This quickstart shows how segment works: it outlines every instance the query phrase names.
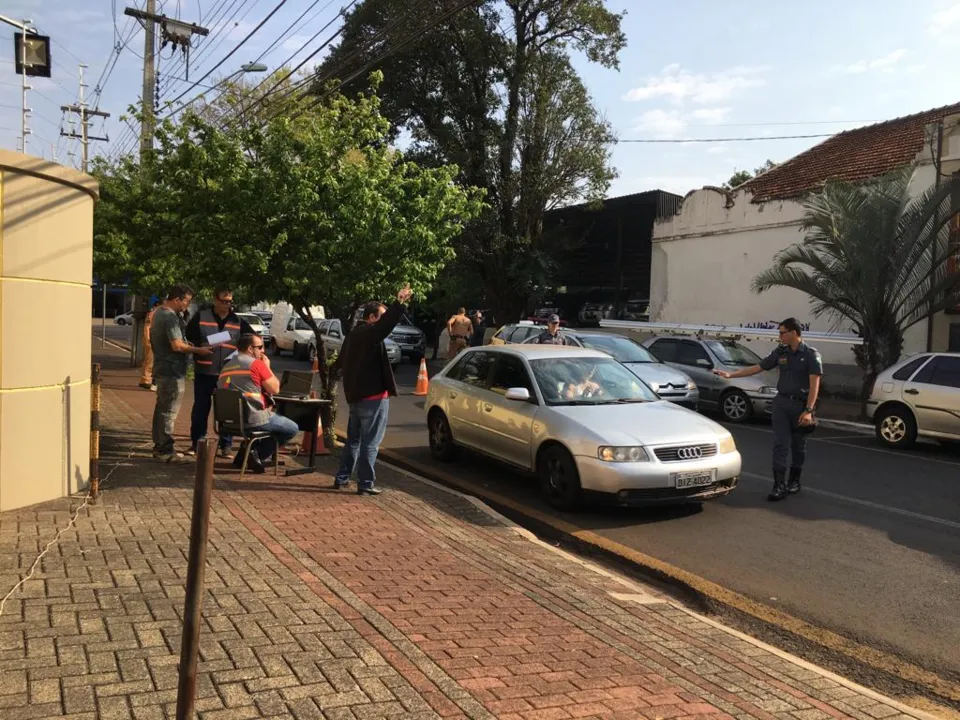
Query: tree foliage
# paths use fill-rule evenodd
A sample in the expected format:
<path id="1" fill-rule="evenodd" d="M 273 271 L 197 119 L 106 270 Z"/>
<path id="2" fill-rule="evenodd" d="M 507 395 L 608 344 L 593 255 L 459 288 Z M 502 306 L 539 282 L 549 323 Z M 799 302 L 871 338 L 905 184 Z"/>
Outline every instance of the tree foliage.
<path id="1" fill-rule="evenodd" d="M 226 123 L 205 113 L 186 111 L 176 124 L 168 120 L 159 126 L 148 182 L 140 181 L 140 168 L 129 158 L 97 170 L 110 193 L 102 198 L 95 242 L 112 261 L 134 274 L 137 288 L 154 287 L 185 280 L 204 290 L 224 281 L 248 299 L 290 302 L 317 333 L 317 324 L 309 309 L 318 305 L 349 323 L 357 306 L 365 301 L 391 298 L 407 281 L 419 297 L 427 295 L 441 268 L 455 256 L 451 241 L 482 208 L 482 192 L 455 183 L 459 170 L 452 166 L 422 168 L 388 145 L 389 123 L 380 113 L 380 98 L 373 92 L 350 98 L 337 94 L 306 112 L 280 115 L 265 123 Z M 324 395 L 335 402 L 337 378 L 330 376 L 322 342 L 317 342 Z"/>
<path id="2" fill-rule="evenodd" d="M 414 40 L 380 62 L 385 77 L 382 93 L 386 113 L 410 136 L 410 155 L 428 164 L 457 164 L 461 182 L 486 189 L 489 208 L 458 240 L 458 252 L 485 286 L 488 295 L 508 317 L 520 313 L 526 304 L 531 286 L 545 284 L 544 270 L 551 267 L 541 243 L 543 212 L 558 205 L 602 198 L 615 174 L 610 164 L 610 146 L 615 139 L 610 125 L 597 112 L 590 96 L 569 60 L 573 52 L 605 67 L 616 69 L 625 38 L 620 26 L 623 15 L 608 11 L 602 0 L 486 0 L 455 15 L 431 32 L 417 34 L 425 19 L 439 16 L 453 4 L 450 0 L 429 0 L 413 14 L 406 0 L 364 0 L 347 16 L 341 42 L 324 64 L 325 74 L 342 77 L 382 54 L 383 46 L 370 40 L 390 27 L 394 37 L 410 37 Z"/>
<path id="3" fill-rule="evenodd" d="M 729 190 L 734 189 L 757 176 L 777 166 L 772 160 L 767 159 L 764 164 L 757 168 L 752 172 L 745 170 L 737 170 L 723 186 L 724 188 Z"/>
<path id="4" fill-rule="evenodd" d="M 803 240 L 778 254 L 772 267 L 753 279 L 753 290 L 760 293 L 775 287 L 793 288 L 808 295 L 815 315 L 844 318 L 865 341 L 855 349 L 857 364 L 865 371 L 861 399 L 866 400 L 877 374 L 900 359 L 905 331 L 934 313 L 960 304 L 960 274 L 955 263 L 958 249 L 949 239 L 948 221 L 959 208 L 951 207 L 951 196 L 960 191 L 960 180 L 952 180 L 911 199 L 909 187 L 914 168 L 902 168 L 869 183 L 832 182 L 804 201 Z"/>

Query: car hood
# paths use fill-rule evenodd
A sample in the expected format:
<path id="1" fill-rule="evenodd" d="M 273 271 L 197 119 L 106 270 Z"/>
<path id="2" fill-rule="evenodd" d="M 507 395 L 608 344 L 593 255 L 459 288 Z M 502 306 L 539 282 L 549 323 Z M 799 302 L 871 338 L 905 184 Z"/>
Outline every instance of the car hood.
<path id="1" fill-rule="evenodd" d="M 662 363 L 640 362 L 622 363 L 638 377 L 649 385 L 664 385 L 668 384 L 679 387 L 685 387 L 690 379 L 687 375 Z"/>
<path id="2" fill-rule="evenodd" d="M 721 425 L 695 412 L 666 401 L 657 401 L 648 403 L 612 404 L 601 404 L 590 406 L 551 406 L 551 410 L 561 417 L 580 426 L 578 430 L 581 437 L 592 437 L 600 444 L 623 446 L 698 443 L 716 442 L 719 437 L 729 434 Z"/>

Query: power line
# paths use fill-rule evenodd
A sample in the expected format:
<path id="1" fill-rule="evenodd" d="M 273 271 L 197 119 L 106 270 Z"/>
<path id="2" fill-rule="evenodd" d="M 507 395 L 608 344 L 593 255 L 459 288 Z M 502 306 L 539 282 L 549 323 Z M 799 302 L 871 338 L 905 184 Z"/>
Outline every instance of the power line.
<path id="1" fill-rule="evenodd" d="M 269 89 L 247 107 L 240 107 L 238 117 L 245 115 L 257 102 L 261 103 L 296 72 L 338 37 L 345 27 L 341 26 L 337 31 L 284 76 L 276 81 Z M 278 66 L 283 67 L 308 45 L 329 28 L 340 16 L 345 15 L 346 11 L 358 1 L 352 0 L 346 7 L 326 24 L 305 43 L 303 47 Z M 270 78 L 268 77 L 256 85 L 242 98 L 241 102 L 253 96 Z M 292 89 L 297 89 L 297 83 L 293 83 Z M 287 97 L 287 91 L 282 97 Z"/>
<path id="2" fill-rule="evenodd" d="M 778 136 L 737 137 L 717 138 L 697 138 L 675 139 L 619 139 L 612 142 L 619 143 L 679 144 L 688 143 L 705 143 L 738 142 L 773 140 L 802 139 L 832 137 L 837 133 L 824 133 L 822 134 L 786 135 Z"/>
<path id="3" fill-rule="evenodd" d="M 368 71 L 390 56 L 401 50 L 415 40 L 422 37 L 444 22 L 471 6 L 476 4 L 479 0 L 464 0 L 416 32 L 410 33 L 406 38 L 389 48 L 383 53 L 340 81 L 338 87 L 342 87 L 363 73 Z M 298 117 L 318 104 L 338 88 L 332 88 L 316 96 L 315 100 L 292 115 L 291 119 Z M 329 75 L 324 79 L 329 79 Z"/>
<path id="4" fill-rule="evenodd" d="M 268 15 L 242 40 L 225 56 L 215 65 L 211 68 L 197 81 L 173 100 L 170 102 L 175 103 L 185 96 L 198 84 L 208 77 L 238 50 L 258 31 L 262 28 L 264 24 L 272 18 L 274 14 L 282 8 L 288 0 L 281 0 Z"/>

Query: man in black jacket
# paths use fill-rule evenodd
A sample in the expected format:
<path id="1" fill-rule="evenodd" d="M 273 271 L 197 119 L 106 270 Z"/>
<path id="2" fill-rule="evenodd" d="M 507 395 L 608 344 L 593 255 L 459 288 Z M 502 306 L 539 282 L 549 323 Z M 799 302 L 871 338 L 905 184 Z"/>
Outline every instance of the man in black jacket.
<path id="1" fill-rule="evenodd" d="M 381 491 L 375 487 L 375 464 L 380 444 L 386 431 L 389 408 L 389 397 L 397 395 L 396 383 L 384 343 L 399 321 L 412 294 L 408 283 L 397 295 L 397 300 L 388 308 L 380 303 L 368 303 L 363 309 L 360 323 L 345 338 L 334 366 L 342 369 L 342 383 L 350 411 L 346 443 L 342 451 L 340 467 L 335 477 L 335 488 L 344 488 L 349 482 L 354 470 L 357 469 L 358 495 L 377 495 Z"/>

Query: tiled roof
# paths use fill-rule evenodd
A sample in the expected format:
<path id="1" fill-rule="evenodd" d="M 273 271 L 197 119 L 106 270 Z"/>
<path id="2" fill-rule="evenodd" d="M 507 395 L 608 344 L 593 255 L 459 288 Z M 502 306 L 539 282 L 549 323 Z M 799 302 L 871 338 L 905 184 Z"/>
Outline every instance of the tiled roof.
<path id="1" fill-rule="evenodd" d="M 829 179 L 860 180 L 878 176 L 913 161 L 924 145 L 924 127 L 950 114 L 960 113 L 959 103 L 840 133 L 749 181 L 738 187 L 753 192 L 752 202 L 763 202 L 776 199 L 793 198 L 820 187 Z"/>

